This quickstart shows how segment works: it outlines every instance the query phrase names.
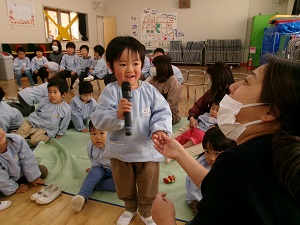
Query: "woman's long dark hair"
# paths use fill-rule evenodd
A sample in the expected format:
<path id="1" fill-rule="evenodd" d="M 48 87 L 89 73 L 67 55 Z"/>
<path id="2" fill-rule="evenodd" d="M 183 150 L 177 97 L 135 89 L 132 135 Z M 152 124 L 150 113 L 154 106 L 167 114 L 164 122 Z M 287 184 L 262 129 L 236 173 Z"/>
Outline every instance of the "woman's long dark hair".
<path id="1" fill-rule="evenodd" d="M 231 71 L 227 64 L 223 62 L 216 62 L 215 64 L 211 65 L 207 68 L 207 72 L 210 76 L 211 80 L 211 84 L 209 102 L 212 102 L 216 100 L 221 101 L 221 99 L 226 95 L 224 94 L 229 94 L 229 86 L 233 83 L 235 82 Z"/>
<path id="2" fill-rule="evenodd" d="M 165 55 L 160 55 L 162 56 L 156 56 L 153 60 L 152 62 L 153 64 L 156 68 L 156 76 L 153 77 L 153 80 L 157 80 L 159 83 L 163 83 L 164 82 L 170 77 L 173 75 L 174 75 L 170 59 L 169 57 Z"/>
<path id="3" fill-rule="evenodd" d="M 262 86 L 261 98 L 261 102 L 265 102 L 270 103 L 271 109 L 279 122 L 280 122 L 282 131 L 274 136 L 272 146 L 273 153 L 274 171 L 283 187 L 295 198 L 300 198 L 300 121 L 299 117 L 300 101 L 300 64 L 299 62 L 272 57 L 265 69 L 265 75 Z"/>

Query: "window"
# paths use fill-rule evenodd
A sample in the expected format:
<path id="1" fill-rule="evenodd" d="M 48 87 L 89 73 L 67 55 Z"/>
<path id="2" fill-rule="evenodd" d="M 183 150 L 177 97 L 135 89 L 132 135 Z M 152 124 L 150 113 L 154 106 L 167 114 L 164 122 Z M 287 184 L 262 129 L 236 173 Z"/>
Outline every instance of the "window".
<path id="1" fill-rule="evenodd" d="M 46 38 L 49 42 L 53 39 L 66 40 L 75 41 L 79 41 L 79 34 L 78 17 L 78 13 L 69 11 L 44 7 L 45 23 L 45 32 Z"/>

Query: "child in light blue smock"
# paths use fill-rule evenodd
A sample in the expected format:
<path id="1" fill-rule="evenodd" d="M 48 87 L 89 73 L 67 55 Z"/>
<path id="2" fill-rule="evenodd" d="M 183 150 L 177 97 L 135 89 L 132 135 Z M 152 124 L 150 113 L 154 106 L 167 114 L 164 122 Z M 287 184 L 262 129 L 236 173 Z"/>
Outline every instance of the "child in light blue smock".
<path id="1" fill-rule="evenodd" d="M 199 163 L 209 171 L 215 162 L 216 159 L 219 154 L 231 147 L 236 146 L 235 142 L 225 137 L 219 128 L 213 127 L 206 131 L 205 136 L 204 134 L 202 145 L 203 145 L 204 153 L 200 154 L 197 160 Z M 186 198 L 186 202 L 191 208 L 192 212 L 196 215 L 198 210 L 197 211 L 197 206 L 198 202 L 202 199 L 202 195 L 200 187 L 201 185 L 197 187 L 188 175 L 186 178 L 186 191 L 187 193 Z"/>
<path id="2" fill-rule="evenodd" d="M 19 91 L 22 90 L 22 86 L 21 79 L 23 74 L 27 76 L 30 82 L 30 86 L 32 87 L 34 86 L 34 82 L 31 73 L 31 68 L 30 61 L 28 57 L 26 57 L 25 49 L 23 47 L 19 47 L 16 51 L 17 52 L 17 56 L 14 60 L 13 64 L 13 68 L 17 79 L 17 83 L 18 87 L 17 87 Z"/>
<path id="3" fill-rule="evenodd" d="M 71 109 L 69 105 L 63 100 L 68 90 L 68 85 L 66 81 L 58 77 L 56 77 L 49 80 L 48 87 L 48 97 L 42 99 L 37 108 L 34 112 L 30 114 L 28 120 L 23 123 L 17 132 L 20 135 L 25 138 L 30 138 L 30 145 L 36 146 L 38 142 L 42 140 L 46 143 L 51 137 L 60 138 L 63 136 L 67 129 L 71 119 Z"/>
<path id="4" fill-rule="evenodd" d="M 105 50 L 101 45 L 97 45 L 95 46 L 94 47 L 94 62 L 92 66 L 87 75 L 89 75 L 83 80 L 87 81 L 91 81 L 95 79 L 103 79 L 104 77 L 107 73 L 107 66 L 105 61 L 102 56 L 105 52 Z"/>
<path id="5" fill-rule="evenodd" d="M 72 207 L 75 212 L 79 212 L 83 206 L 85 202 L 87 202 L 88 198 L 92 193 L 93 190 L 98 191 L 115 191 L 115 186 L 113 176 L 112 176 L 110 159 L 104 156 L 106 136 L 106 131 L 96 129 L 90 120 L 89 124 L 89 128 L 91 140 L 88 144 L 87 148 L 88 156 L 91 161 L 91 168 L 89 168 L 85 171 L 89 173 L 88 174 L 78 194 L 79 195 L 74 196 L 71 201 Z"/>
<path id="6" fill-rule="evenodd" d="M 153 145 L 152 138 L 160 138 L 164 135 L 170 135 L 172 132 L 172 114 L 167 102 L 157 89 L 148 83 L 139 80 L 140 78 L 145 56 L 145 48 L 139 41 L 132 37 L 126 36 L 124 37 L 116 37 L 108 44 L 106 54 L 107 65 L 115 75 L 117 81 L 108 84 L 100 95 L 96 109 L 91 115 L 91 120 L 97 129 L 108 131 L 106 141 L 105 156 L 110 158 L 118 198 L 125 202 L 125 211 L 118 219 L 117 224 L 121 225 L 125 225 L 129 224 L 133 217 L 137 215 L 138 209 L 143 222 L 148 225 L 156 225 L 151 217 L 152 203 L 158 191 L 159 175 L 159 163 L 164 157 L 154 149 Z M 125 125 L 124 116 L 126 112 L 131 112 L 131 136 L 126 136 L 124 126 Z M 129 93 L 132 97 L 130 102 L 122 96 L 122 91 L 121 87 L 123 82 L 129 82 L 130 86 Z"/>
<path id="7" fill-rule="evenodd" d="M 88 121 L 92 112 L 95 110 L 97 104 L 95 99 L 92 96 L 93 89 L 93 85 L 89 82 L 88 81 L 84 81 L 79 84 L 79 94 L 73 97 L 70 103 L 70 106 L 72 110 L 72 114 L 71 121 L 69 127 L 69 128 L 73 128 L 73 127 L 77 130 L 84 133 L 88 132 L 88 130 L 85 125 Z"/>
<path id="8" fill-rule="evenodd" d="M 7 196 L 11 195 L 15 193 L 22 193 L 28 191 L 28 186 L 24 183 L 31 182 L 35 186 L 39 184 L 44 184 L 44 182 L 41 178 L 41 172 L 36 159 L 24 138 L 16 134 L 6 134 L 3 129 L 0 128 L 0 192 Z M 46 173 L 43 175 L 44 179 L 47 175 L 47 169 L 43 166 L 42 166 Z"/>

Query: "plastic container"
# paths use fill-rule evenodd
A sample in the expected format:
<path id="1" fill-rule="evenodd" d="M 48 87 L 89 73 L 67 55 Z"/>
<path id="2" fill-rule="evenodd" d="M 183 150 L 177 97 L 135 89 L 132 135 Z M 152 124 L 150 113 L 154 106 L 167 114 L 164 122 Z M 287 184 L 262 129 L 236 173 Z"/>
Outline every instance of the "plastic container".
<path id="1" fill-rule="evenodd" d="M 10 80 L 15 79 L 14 75 L 13 64 L 13 57 L 10 53 L 4 52 L 0 52 L 0 80 Z"/>

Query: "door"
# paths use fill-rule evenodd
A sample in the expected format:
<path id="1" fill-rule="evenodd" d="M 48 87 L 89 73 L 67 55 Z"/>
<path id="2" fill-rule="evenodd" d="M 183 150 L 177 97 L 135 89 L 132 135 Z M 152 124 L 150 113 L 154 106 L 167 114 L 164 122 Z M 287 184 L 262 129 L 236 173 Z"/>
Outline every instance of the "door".
<path id="1" fill-rule="evenodd" d="M 112 39 L 116 37 L 116 17 L 106 17 L 106 15 L 103 19 L 104 31 L 104 46 L 105 50 L 108 44 Z"/>
<path id="2" fill-rule="evenodd" d="M 99 45 L 104 46 L 104 28 L 103 17 L 97 16 L 96 20 L 97 28 L 97 44 L 101 44 Z"/>

